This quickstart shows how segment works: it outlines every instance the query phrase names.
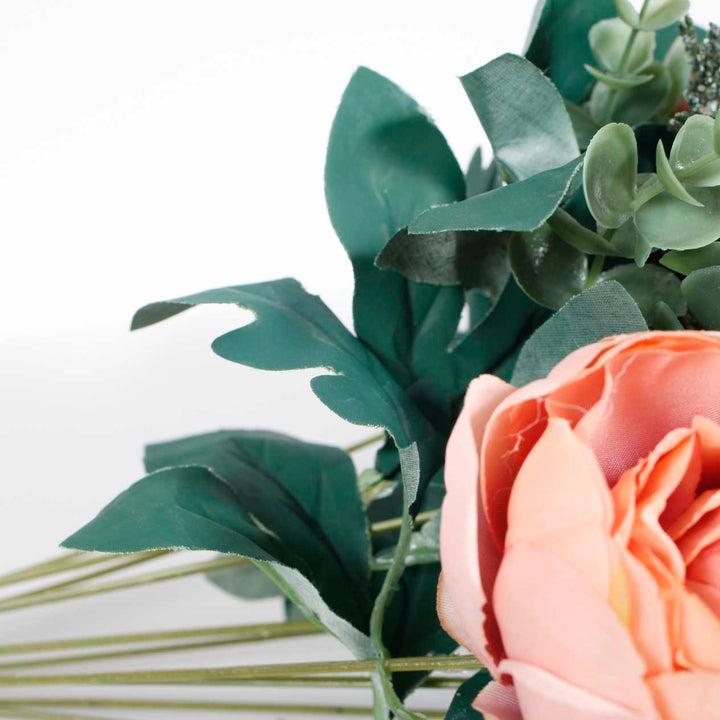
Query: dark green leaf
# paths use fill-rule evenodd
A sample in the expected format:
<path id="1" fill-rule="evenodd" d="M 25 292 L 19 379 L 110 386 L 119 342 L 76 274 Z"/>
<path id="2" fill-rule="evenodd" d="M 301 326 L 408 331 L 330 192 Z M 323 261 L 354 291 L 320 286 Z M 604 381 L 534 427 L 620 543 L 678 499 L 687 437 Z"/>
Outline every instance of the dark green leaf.
<path id="1" fill-rule="evenodd" d="M 649 323 L 652 328 L 656 330 L 664 330 L 668 331 L 683 330 L 683 326 L 676 314 L 666 303 L 661 301 L 656 304 L 653 317 Z"/>
<path id="2" fill-rule="evenodd" d="M 575 297 L 535 332 L 523 347 L 512 377 L 512 383 L 518 387 L 547 376 L 552 368 L 566 356 L 578 348 L 594 343 L 610 335 L 643 331 L 648 330 L 647 325 L 636 303 L 618 282 L 608 281 L 599 284 Z"/>
<path id="3" fill-rule="evenodd" d="M 682 290 L 692 314 L 701 324 L 705 330 L 720 330 L 720 266 L 713 266 L 694 271 L 682 281 Z"/>
<path id="4" fill-rule="evenodd" d="M 457 691 L 445 717 L 445 720 L 481 720 L 482 716 L 479 712 L 473 709 L 472 704 L 475 700 L 481 691 L 492 679 L 488 670 L 482 670 L 463 683 Z"/>
<path id="5" fill-rule="evenodd" d="M 588 109 L 584 106 L 577 105 L 566 100 L 565 105 L 575 133 L 579 147 L 583 151 L 586 149 L 596 132 L 600 129 L 600 125 L 593 119 Z"/>
<path id="6" fill-rule="evenodd" d="M 256 565 L 249 564 L 217 571 L 210 573 L 206 576 L 211 583 L 228 594 L 248 600 L 258 600 L 282 596 L 282 591 L 274 581 Z"/>
<path id="7" fill-rule="evenodd" d="M 571 162 L 580 154 L 572 125 L 561 96 L 549 80 L 530 62 L 516 55 L 506 54 L 465 76 L 461 80 L 494 150 L 496 161 L 516 180 L 524 180 L 537 174 Z"/>
<path id="8" fill-rule="evenodd" d="M 473 155 L 466 174 L 465 185 L 466 183 L 466 197 L 470 197 L 482 194 L 503 185 L 500 170 L 493 159 L 487 167 L 483 167 L 483 158 L 481 149 L 479 147 Z"/>
<path id="9" fill-rule="evenodd" d="M 514 234 L 510 242 L 510 261 L 513 273 L 518 283 L 531 298 L 540 305 L 555 310 L 563 306 L 569 299 L 583 290 L 587 279 L 587 256 L 562 240 L 546 225 L 531 233 Z"/>
<path id="10" fill-rule="evenodd" d="M 716 242 L 695 250 L 679 251 L 672 251 L 667 253 L 661 258 L 660 263 L 669 269 L 684 275 L 688 275 L 696 270 L 717 265 L 720 265 L 720 243 Z"/>
<path id="11" fill-rule="evenodd" d="M 420 215 L 408 228 L 411 234 L 428 234 L 452 231 L 485 230 L 500 231 L 504 230 L 531 231 L 541 226 L 555 211 L 571 187 L 573 179 L 581 167 L 582 159 L 578 158 L 565 166 L 541 173 L 533 177 L 454 204 L 435 207 Z"/>

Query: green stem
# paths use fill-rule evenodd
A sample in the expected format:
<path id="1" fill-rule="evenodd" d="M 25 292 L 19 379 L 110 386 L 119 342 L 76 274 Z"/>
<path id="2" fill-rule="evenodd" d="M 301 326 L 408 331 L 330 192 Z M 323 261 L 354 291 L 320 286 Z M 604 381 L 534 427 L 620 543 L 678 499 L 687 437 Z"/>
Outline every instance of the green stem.
<path id="1" fill-rule="evenodd" d="M 605 256 L 601 255 L 596 255 L 594 258 L 589 271 L 585 287 L 586 290 L 594 286 L 603 270 L 605 260 Z"/>
<path id="2" fill-rule="evenodd" d="M 346 448 L 345 451 L 349 454 L 356 452 L 381 441 L 384 441 L 386 437 L 385 433 L 380 433 L 357 443 Z"/>
<path id="3" fill-rule="evenodd" d="M 26 707 L 9 705 L 0 702 L 0 713 L 3 718 L 8 718 L 28 720 L 113 720 L 105 716 L 101 717 L 82 714 L 75 714 L 59 713 L 46 710 L 36 710 Z"/>
<path id="4" fill-rule="evenodd" d="M 401 529 L 403 520 L 402 516 L 374 523 L 370 525 L 370 530 L 372 534 L 380 534 L 395 531 Z M 437 514 L 436 510 L 419 513 L 415 518 L 415 525 L 418 527 L 426 523 L 430 520 Z"/>
<path id="5" fill-rule="evenodd" d="M 80 551 L 72 551 L 50 560 L 46 561 L 0 576 L 0 586 L 4 586 L 27 582 L 51 575 L 73 571 L 82 568 L 114 560 L 118 556 L 106 554 L 87 553 Z"/>
<path id="6" fill-rule="evenodd" d="M 0 675 L 0 687 L 58 685 L 115 685 L 205 683 L 230 680 L 272 679 L 295 676 L 330 675 L 354 673 L 376 673 L 378 668 L 377 659 L 361 660 L 275 664 L 265 665 L 171 670 L 135 671 L 54 675 Z M 386 658 L 383 664 L 388 672 L 422 672 L 468 670 L 480 670 L 482 666 L 474 656 L 430 656 L 403 658 Z"/>

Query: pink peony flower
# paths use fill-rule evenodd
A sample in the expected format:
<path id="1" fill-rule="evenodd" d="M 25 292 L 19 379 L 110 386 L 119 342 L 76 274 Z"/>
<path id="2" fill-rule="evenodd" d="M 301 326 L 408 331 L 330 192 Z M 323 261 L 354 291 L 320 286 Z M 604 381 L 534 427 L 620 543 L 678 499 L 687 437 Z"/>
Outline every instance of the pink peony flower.
<path id="1" fill-rule="evenodd" d="M 448 446 L 446 469 L 447 495 L 443 505 L 441 535 L 442 574 L 437 609 L 447 631 L 489 667 L 495 679 L 478 697 L 474 706 L 489 719 L 559 720 L 654 718 L 680 720 L 720 718 L 720 332 L 646 332 L 610 338 L 572 353 L 546 377 L 519 390 L 490 375 L 473 380 Z"/>

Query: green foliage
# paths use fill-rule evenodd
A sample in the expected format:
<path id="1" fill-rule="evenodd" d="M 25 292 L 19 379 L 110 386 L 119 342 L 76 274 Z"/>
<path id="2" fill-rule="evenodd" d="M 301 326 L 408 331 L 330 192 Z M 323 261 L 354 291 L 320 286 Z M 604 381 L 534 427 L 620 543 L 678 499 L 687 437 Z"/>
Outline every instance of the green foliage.
<path id="1" fill-rule="evenodd" d="M 701 323 L 703 328 L 709 330 L 720 330 L 720 266 L 712 266 L 694 271 L 686 277 L 682 284 L 682 289 L 691 312 L 696 319 Z"/>
<path id="2" fill-rule="evenodd" d="M 688 275 L 696 270 L 717 265 L 720 265 L 720 242 L 715 242 L 696 250 L 678 251 L 672 251 L 667 253 L 661 258 L 660 263 L 671 270 L 684 275 Z"/>
<path id="3" fill-rule="evenodd" d="M 482 717 L 480 713 L 473 709 L 472 704 L 475 700 L 482 689 L 490 682 L 492 678 L 487 670 L 482 670 L 469 679 L 464 682 L 457 691 L 445 717 L 445 720 L 480 720 Z"/>
<path id="4" fill-rule="evenodd" d="M 715 187 L 720 185 L 720 153 L 717 148 L 716 136 L 720 127 L 720 122 L 709 117 L 700 115 L 689 117 L 678 134 L 671 151 L 670 162 L 674 172 L 682 174 L 685 183 L 693 187 Z"/>

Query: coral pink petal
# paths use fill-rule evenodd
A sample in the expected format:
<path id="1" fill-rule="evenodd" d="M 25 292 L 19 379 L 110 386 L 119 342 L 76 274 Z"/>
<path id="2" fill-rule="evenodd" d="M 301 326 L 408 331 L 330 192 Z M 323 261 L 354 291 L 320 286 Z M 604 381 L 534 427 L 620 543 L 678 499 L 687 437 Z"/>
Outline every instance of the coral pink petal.
<path id="1" fill-rule="evenodd" d="M 654 720 L 657 716 L 651 708 L 645 712 L 638 712 L 573 685 L 541 668 L 506 659 L 501 665 L 501 672 L 512 676 L 521 707 L 523 720 Z"/>
<path id="2" fill-rule="evenodd" d="M 442 509 L 441 534 L 441 555 L 443 574 L 443 585 L 438 604 L 441 619 L 452 636 L 490 667 L 494 666 L 493 653 L 488 651 L 485 625 L 491 609 L 486 607 L 490 590 L 483 590 L 484 583 L 491 589 L 501 556 L 489 537 L 484 514 L 479 511 L 479 454 L 485 428 L 492 413 L 500 402 L 514 391 L 514 387 L 488 374 L 472 382 L 468 390 L 464 406 L 448 443 L 445 471 L 446 495 Z M 497 629 L 493 633 L 494 618 L 490 618 L 490 634 L 496 658 L 501 654 Z"/>
<path id="3" fill-rule="evenodd" d="M 704 550 L 720 540 L 720 507 L 706 512 L 678 539 L 677 545 L 687 564 L 691 564 L 700 554 Z"/>
<path id="4" fill-rule="evenodd" d="M 677 661 L 693 669 L 697 668 L 714 671 L 720 673 L 720 620 L 713 611 L 703 600 L 692 592 L 684 590 L 682 597 L 682 606 L 679 614 L 681 647 L 677 649 Z"/>
<path id="5" fill-rule="evenodd" d="M 546 551 L 528 544 L 518 543 L 509 548 L 505 555 L 496 582 L 493 601 L 508 658 L 544 669 L 570 684 L 641 714 L 652 713 L 652 702 L 643 680 L 647 667 L 635 648 L 630 634 L 604 597 L 598 593 L 584 574 Z"/>
<path id="6" fill-rule="evenodd" d="M 720 389 L 714 393 L 720 373 L 720 349 L 697 350 L 691 354 L 668 349 L 644 349 L 632 352 L 628 351 L 612 358 L 605 367 L 606 376 L 603 397 L 578 423 L 575 429 L 579 436 L 591 446 L 599 460 L 608 481 L 612 484 L 629 468 L 648 455 L 664 436 L 674 429 L 680 427 L 690 428 L 695 417 L 700 416 L 716 421 L 720 420 Z"/>
<path id="7" fill-rule="evenodd" d="M 497 682 L 491 682 L 483 689 L 474 702 L 473 707 L 484 715 L 485 720 L 523 720 L 518 703 L 517 695 L 514 688 L 502 685 Z"/>
<path id="8" fill-rule="evenodd" d="M 663 720 L 720 720 L 720 675 L 712 673 L 694 672 L 676 672 L 657 676 L 648 679 L 648 684 L 654 695 Z"/>
<path id="9" fill-rule="evenodd" d="M 720 426 L 713 422 L 702 417 L 696 417 L 693 421 L 693 427 L 700 440 L 703 470 L 703 478 L 699 490 L 715 489 L 720 488 Z"/>
<path id="10" fill-rule="evenodd" d="M 578 440 L 567 421 L 559 419 L 550 419 L 546 430 L 529 453 L 518 474 L 512 489 L 508 510 L 508 529 L 506 537 L 506 550 L 514 544 L 525 542 L 544 548 L 585 574 L 600 594 L 607 597 L 609 591 L 611 542 L 610 537 L 613 509 L 607 485 L 593 453 Z"/>

